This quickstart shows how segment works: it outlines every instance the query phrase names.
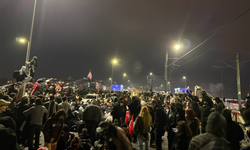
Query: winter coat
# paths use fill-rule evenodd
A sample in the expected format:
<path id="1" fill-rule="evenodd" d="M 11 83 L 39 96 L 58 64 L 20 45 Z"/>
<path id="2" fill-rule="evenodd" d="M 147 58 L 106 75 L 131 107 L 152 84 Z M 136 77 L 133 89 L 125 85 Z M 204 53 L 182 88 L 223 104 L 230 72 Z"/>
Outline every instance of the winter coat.
<path id="1" fill-rule="evenodd" d="M 227 122 L 227 131 L 226 138 L 231 144 L 230 149 L 233 150 L 239 150 L 240 148 L 240 141 L 244 139 L 244 133 L 242 129 L 239 124 L 233 121 L 232 120 L 231 112 L 225 115 L 223 111 L 223 116 L 226 118 Z M 228 111 L 230 110 L 226 110 L 224 111 Z"/>
<path id="2" fill-rule="evenodd" d="M 51 100 L 47 102 L 44 104 L 44 105 L 48 111 L 47 118 L 51 117 L 52 115 L 58 111 L 58 104 L 54 101 L 56 100 Z"/>
<path id="3" fill-rule="evenodd" d="M 201 122 L 202 122 L 206 123 L 209 115 L 210 115 L 211 111 L 209 110 L 212 109 L 208 106 L 202 106 L 200 110 L 201 112 Z"/>
<path id="4" fill-rule="evenodd" d="M 118 127 L 116 129 L 116 136 L 112 137 L 113 143 L 115 145 L 117 150 L 132 150 L 132 146 L 131 143 L 126 135 L 125 131 L 122 128 Z"/>
<path id="5" fill-rule="evenodd" d="M 59 104 L 58 109 L 60 110 L 61 109 L 65 110 L 66 115 L 66 119 L 69 115 L 68 114 L 69 110 L 71 110 L 71 107 L 69 103 L 67 102 L 63 102 Z"/>
<path id="6" fill-rule="evenodd" d="M 163 128 L 167 125 L 167 117 L 163 110 L 160 106 L 157 106 L 154 111 L 154 130 L 160 133 L 163 133 L 164 134 Z"/>
<path id="7" fill-rule="evenodd" d="M 85 109 L 83 113 L 83 121 L 87 122 L 85 121 L 96 122 L 100 122 L 102 118 L 102 111 L 98 106 L 91 104 L 89 105 L 85 108 Z"/>
<path id="8" fill-rule="evenodd" d="M 149 128 L 145 129 L 144 126 L 143 121 L 141 116 L 138 116 L 135 122 L 134 127 L 134 131 L 136 136 L 139 134 L 146 138 L 148 137 Z"/>
<path id="9" fill-rule="evenodd" d="M 215 108 L 215 111 L 221 114 L 222 111 L 225 107 L 223 103 L 218 103 Z"/>
<path id="10" fill-rule="evenodd" d="M 53 117 L 50 117 L 46 122 L 42 131 L 43 131 L 44 136 L 45 140 L 45 142 L 50 143 L 51 138 L 53 138 L 56 140 L 53 142 L 58 142 L 60 138 L 62 132 L 63 126 L 64 121 Z"/>
<path id="11" fill-rule="evenodd" d="M 178 137 L 177 136 L 177 140 L 175 144 L 174 143 L 174 148 L 171 150 L 188 150 L 189 145 L 190 141 L 186 136 L 182 135 Z"/>
<path id="12" fill-rule="evenodd" d="M 199 127 L 198 123 L 199 125 L 199 120 L 196 119 L 198 118 L 194 118 L 187 123 L 190 128 L 192 132 L 193 136 L 195 136 L 199 134 Z"/>
<path id="13" fill-rule="evenodd" d="M 230 142 L 229 142 L 225 139 L 226 135 L 226 120 L 223 116 L 218 113 L 215 112 L 211 114 L 210 115 L 208 119 L 206 129 L 206 133 L 195 136 L 191 141 L 189 146 L 189 150 L 230 150 L 229 148 Z"/>
<path id="14" fill-rule="evenodd" d="M 203 104 L 206 100 L 207 102 L 209 107 L 212 108 L 213 108 L 213 101 L 211 100 L 212 99 L 207 96 L 205 96 L 202 98 L 202 102 Z"/>

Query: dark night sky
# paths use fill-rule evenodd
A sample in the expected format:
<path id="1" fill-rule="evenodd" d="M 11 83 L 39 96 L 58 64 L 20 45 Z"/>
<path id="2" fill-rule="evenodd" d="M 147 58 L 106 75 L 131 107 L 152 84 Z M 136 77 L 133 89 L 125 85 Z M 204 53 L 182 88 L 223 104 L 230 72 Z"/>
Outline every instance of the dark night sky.
<path id="1" fill-rule="evenodd" d="M 114 80 L 121 84 L 122 80 L 122 74 L 126 72 L 128 77 L 134 85 L 141 85 L 145 84 L 147 75 L 152 71 L 155 75 L 155 86 L 159 86 L 163 83 L 165 56 L 167 49 L 171 58 L 177 58 L 181 56 L 215 33 L 222 29 L 225 25 L 250 8 L 250 1 L 242 0 L 159 0 L 152 1 L 146 0 L 126 1 L 110 0 L 101 1 L 99 0 L 38 0 L 31 51 L 31 56 L 38 55 L 38 67 L 35 77 L 54 77 L 64 79 L 70 76 L 77 78 L 86 77 L 91 68 L 94 79 L 108 80 L 111 75 L 111 59 L 115 58 L 119 59 L 119 65 L 115 66 L 114 71 Z M 169 69 L 169 74 L 172 87 L 184 87 L 183 75 L 187 76 L 187 83 L 192 88 L 196 85 L 200 85 L 215 96 L 221 96 L 221 86 L 222 80 L 221 69 L 212 68 L 215 66 L 226 66 L 219 61 L 224 61 L 233 66 L 235 66 L 236 53 L 239 53 L 241 62 L 250 60 L 250 46 L 249 42 L 250 36 L 250 12 L 249 12 L 228 26 L 220 33 L 175 64 L 181 65 L 181 67 L 175 70 Z M 24 63 L 26 54 L 26 46 L 15 41 L 15 37 L 29 37 L 34 0 L 0 0 L 0 78 L 4 77 L 11 78 L 14 70 L 19 70 Z M 224 95 L 227 97 L 237 97 L 236 82 L 236 70 L 229 68 L 224 68 Z M 250 77 L 249 62 L 241 63 L 241 85 L 243 95 L 249 92 Z M 174 51 L 173 45 L 179 42 L 185 46 L 178 51 Z M 196 59 L 191 59 L 201 55 Z"/>

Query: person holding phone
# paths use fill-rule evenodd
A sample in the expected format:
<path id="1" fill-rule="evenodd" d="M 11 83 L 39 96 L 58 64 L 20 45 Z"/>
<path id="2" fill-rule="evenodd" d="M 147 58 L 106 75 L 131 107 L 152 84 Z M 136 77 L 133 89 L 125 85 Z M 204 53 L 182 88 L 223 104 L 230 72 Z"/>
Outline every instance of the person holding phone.
<path id="1" fill-rule="evenodd" d="M 185 121 L 182 121 L 178 122 L 178 123 L 176 128 L 173 128 L 173 131 L 176 132 L 177 137 L 177 141 L 173 146 L 172 150 L 188 150 L 189 144 L 193 136 L 192 137 L 192 132 L 191 130 Z"/>

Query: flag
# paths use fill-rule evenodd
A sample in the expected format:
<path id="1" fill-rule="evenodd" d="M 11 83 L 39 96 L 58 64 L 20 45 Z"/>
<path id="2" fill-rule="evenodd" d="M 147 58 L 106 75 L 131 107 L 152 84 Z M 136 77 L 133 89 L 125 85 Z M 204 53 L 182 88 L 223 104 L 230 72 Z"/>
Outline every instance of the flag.
<path id="1" fill-rule="evenodd" d="M 134 129 L 133 126 L 133 122 L 134 116 L 133 114 L 128 128 L 129 132 L 130 135 L 133 136 Z"/>
<path id="2" fill-rule="evenodd" d="M 37 86 L 38 88 L 38 85 L 37 81 L 34 85 L 33 89 L 31 93 L 31 97 L 34 93 L 34 92 L 38 90 Z"/>
<path id="3" fill-rule="evenodd" d="M 60 92 L 61 90 L 61 86 L 59 85 L 57 85 L 57 88 Z"/>
<path id="4" fill-rule="evenodd" d="M 128 110 L 126 113 L 125 121 L 126 125 L 128 123 L 130 119 L 130 114 Z"/>

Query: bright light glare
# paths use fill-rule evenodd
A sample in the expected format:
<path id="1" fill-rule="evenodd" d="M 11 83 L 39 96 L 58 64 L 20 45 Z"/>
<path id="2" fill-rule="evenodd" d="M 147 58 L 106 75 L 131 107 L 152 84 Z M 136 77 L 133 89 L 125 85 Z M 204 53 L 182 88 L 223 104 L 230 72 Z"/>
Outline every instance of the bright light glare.
<path id="1" fill-rule="evenodd" d="M 116 64 L 117 62 L 117 60 L 113 60 L 113 63 Z"/>
<path id="2" fill-rule="evenodd" d="M 18 40 L 20 41 L 18 42 L 25 43 L 26 41 L 26 39 L 22 38 Z"/>
<path id="3" fill-rule="evenodd" d="M 183 75 L 183 79 L 186 79 L 185 75 L 184 77 Z"/>
<path id="4" fill-rule="evenodd" d="M 180 49 L 180 45 L 175 45 L 175 49 L 178 49 L 176 50 Z"/>
<path id="5" fill-rule="evenodd" d="M 110 77 L 109 80 L 112 80 Z"/>
<path id="6" fill-rule="evenodd" d="M 124 73 L 123 76 L 126 76 L 126 73 Z"/>
<path id="7" fill-rule="evenodd" d="M 152 72 L 149 74 L 152 75 Z"/>

